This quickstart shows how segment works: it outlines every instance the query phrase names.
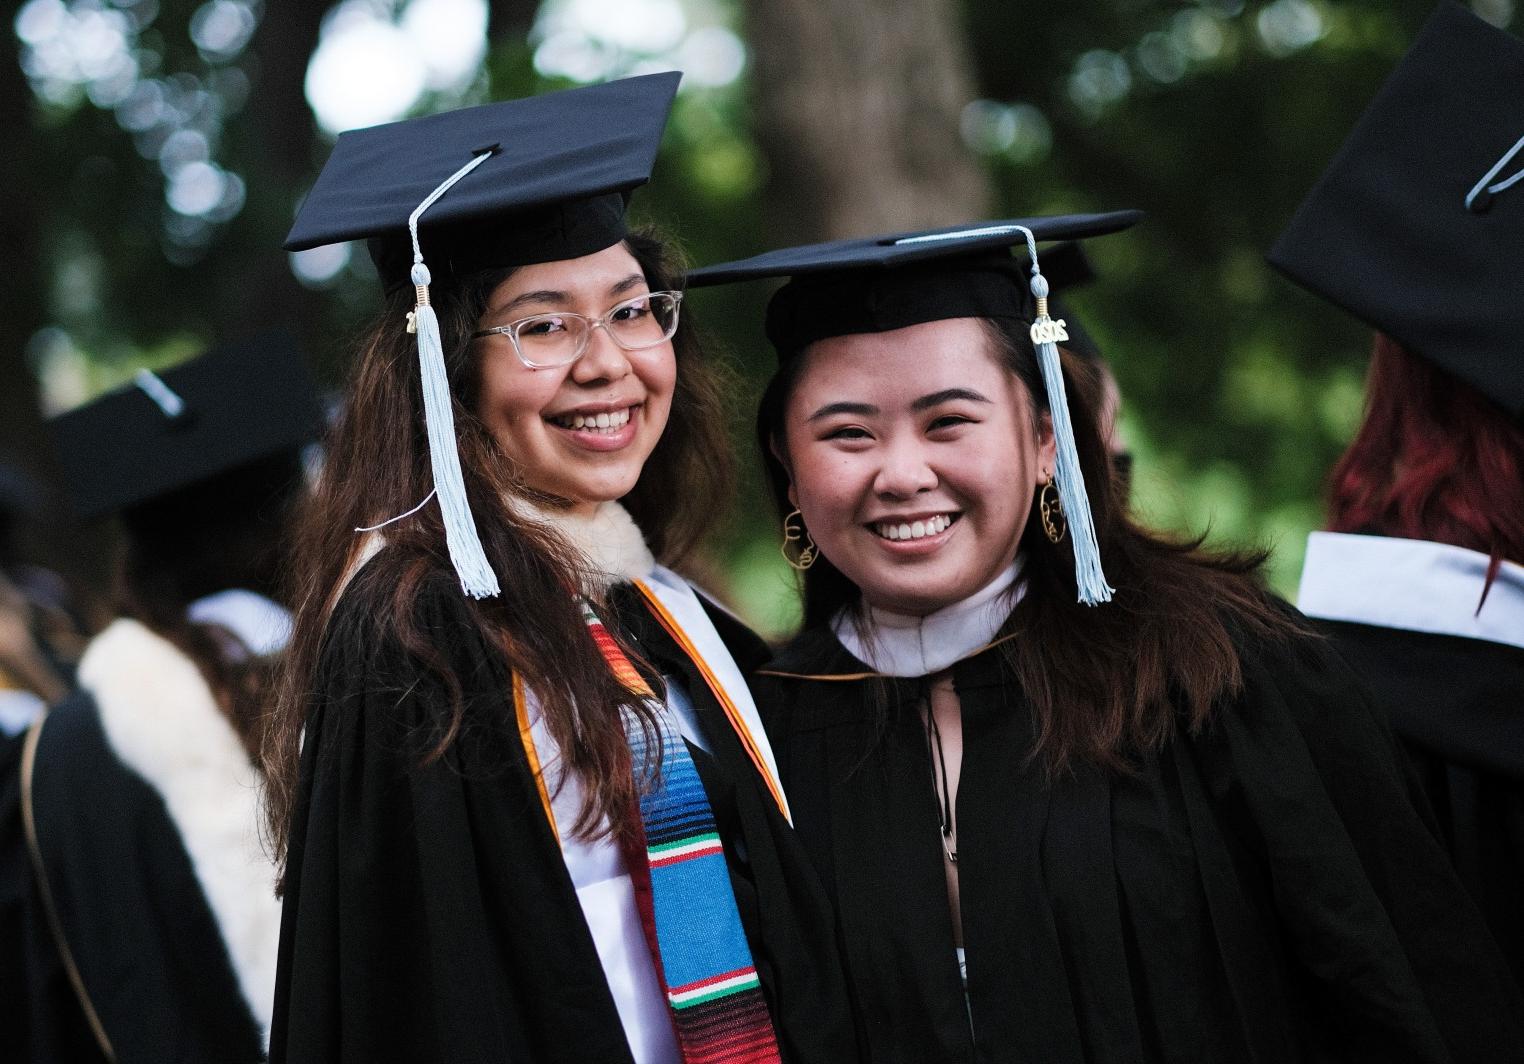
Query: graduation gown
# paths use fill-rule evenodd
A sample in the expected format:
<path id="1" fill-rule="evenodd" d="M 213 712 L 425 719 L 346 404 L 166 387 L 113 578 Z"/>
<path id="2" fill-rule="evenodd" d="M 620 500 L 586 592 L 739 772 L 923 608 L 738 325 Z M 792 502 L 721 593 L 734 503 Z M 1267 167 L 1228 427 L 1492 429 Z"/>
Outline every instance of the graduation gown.
<path id="1" fill-rule="evenodd" d="M 18 1026 L 0 1033 L 6 1061 L 230 1062 L 261 1061 L 270 1014 L 280 907 L 273 895 L 274 869 L 258 837 L 257 778 L 247 755 L 193 662 L 134 620 L 117 620 L 91 643 L 80 664 L 81 689 L 34 725 L 20 750 L 18 771 L 1 809 L 8 847 L 21 843 L 27 874 L 14 922 L 7 918 L 6 949 L 20 976 L 13 1002 Z"/>
<path id="2" fill-rule="evenodd" d="M 416 620 L 459 684 L 467 721 L 444 757 L 419 765 L 449 713 L 449 691 L 396 640 L 378 636 L 372 613 L 391 593 L 373 560 L 356 575 L 333 611 L 314 681 L 290 840 L 272 1061 L 294 1064 L 405 1060 L 411 1062 L 630 1062 L 633 1055 L 515 718 L 514 682 L 503 656 L 484 645 L 453 575 L 441 572 L 425 580 L 413 605 Z M 831 911 L 801 848 L 696 660 L 632 588 L 614 588 L 615 618 L 647 660 L 684 687 L 709 739 L 709 754 L 689 745 L 716 816 L 741 917 L 787 1062 L 851 1062 L 855 1054 Z M 765 648 L 739 623 L 706 604 L 696 624 L 743 663 L 765 657 Z"/>
<path id="3" fill-rule="evenodd" d="M 1524 983 L 1524 566 L 1504 562 L 1484 604 L 1480 603 L 1490 559 L 1486 555 L 1446 545 L 1381 537 L 1318 533 L 1311 540 L 1300 593 L 1304 611 L 1318 619 L 1340 653 L 1368 685 L 1399 738 L 1434 811 L 1460 878 L 1482 909 L 1518 980 Z"/>
<path id="4" fill-rule="evenodd" d="M 1179 736 L 1124 776 L 1083 766 L 1052 781 L 1026 757 L 1034 740 L 1029 704 L 994 649 L 975 653 L 950 667 L 962 715 L 963 755 L 956 807 L 961 920 L 967 955 L 966 1000 L 955 954 L 928 741 L 918 706 L 923 681 L 876 677 L 828 628 L 803 632 L 757 679 L 757 691 L 801 836 L 836 905 L 860 1038 L 874 1064 L 941 1062 L 1132 1064 L 1141 1061 L 1495 1061 L 1524 1059 L 1524 1010 L 1484 929 L 1408 793 L 1387 731 L 1347 669 L 1320 645 L 1242 646 L 1245 687 L 1203 734 Z"/>

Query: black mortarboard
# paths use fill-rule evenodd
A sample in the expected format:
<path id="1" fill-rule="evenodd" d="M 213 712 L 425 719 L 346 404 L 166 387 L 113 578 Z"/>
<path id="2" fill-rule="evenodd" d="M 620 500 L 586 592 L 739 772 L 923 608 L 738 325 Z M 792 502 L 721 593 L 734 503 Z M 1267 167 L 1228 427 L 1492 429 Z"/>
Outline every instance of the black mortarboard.
<path id="1" fill-rule="evenodd" d="M 316 390 L 296 344 L 288 334 L 278 332 L 219 348 L 159 374 L 140 371 L 135 381 L 50 422 L 71 503 L 82 518 L 116 512 L 267 457 L 294 450 L 319 436 L 323 422 Z"/>
<path id="2" fill-rule="evenodd" d="M 1031 323 L 1029 334 L 1044 383 L 1054 432 L 1057 487 L 1071 536 L 1079 601 L 1088 605 L 1109 601 L 1113 592 L 1105 580 L 1071 422 L 1057 344 L 1069 342 L 1062 322 L 1051 319 L 1047 302 L 1052 288 L 1036 249 L 1038 241 L 1075 240 L 1122 231 L 1142 219 L 1139 211 L 981 222 L 926 231 L 837 241 L 777 250 L 743 260 L 703 268 L 688 275 L 689 286 L 778 277 L 791 278 L 770 298 L 765 333 L 784 362 L 817 340 L 844 335 L 890 331 L 922 323 L 957 318 L 995 318 Z M 1060 268 L 1074 270 L 1072 254 L 1059 255 Z M 1013 245 L 1025 248 L 1026 258 L 1012 255 Z"/>
<path id="3" fill-rule="evenodd" d="M 407 285 L 414 260 L 408 218 L 452 173 L 488 150 L 491 157 L 428 208 L 420 224 L 420 246 L 434 276 L 442 278 L 492 267 L 508 267 L 580 257 L 607 248 L 625 237 L 625 205 L 631 191 L 649 179 L 680 74 L 669 72 L 464 109 L 342 133 L 296 218 L 284 247 L 297 251 L 346 240 L 366 239 L 385 286 Z"/>
<path id="4" fill-rule="evenodd" d="M 1118 232 L 1140 220 L 1140 211 L 1004 220 L 877 237 L 843 240 L 772 251 L 744 260 L 702 268 L 689 274 L 688 285 L 699 286 L 772 277 L 792 278 L 770 299 L 765 332 L 783 360 L 818 339 L 854 333 L 887 331 L 929 321 L 961 317 L 984 317 L 1033 321 L 1036 306 L 1029 290 L 1030 261 L 1011 254 L 1012 245 L 1025 245 L 1027 229 L 1036 241 L 1072 240 Z M 1072 263 L 1072 253 L 1063 252 L 1056 265 Z M 1055 288 L 1062 286 L 1063 276 L 1049 278 Z"/>
<path id="5" fill-rule="evenodd" d="M 1508 157 L 1524 148 L 1524 42 L 1455 4 L 1446 2 L 1432 16 L 1269 254 L 1269 261 L 1293 281 L 1350 312 L 1419 355 L 1481 390 L 1514 416 L 1524 413 L 1524 296 L 1519 257 L 1524 244 L 1524 183 L 1507 188 L 1509 175 L 1524 165 L 1524 157 Z"/>

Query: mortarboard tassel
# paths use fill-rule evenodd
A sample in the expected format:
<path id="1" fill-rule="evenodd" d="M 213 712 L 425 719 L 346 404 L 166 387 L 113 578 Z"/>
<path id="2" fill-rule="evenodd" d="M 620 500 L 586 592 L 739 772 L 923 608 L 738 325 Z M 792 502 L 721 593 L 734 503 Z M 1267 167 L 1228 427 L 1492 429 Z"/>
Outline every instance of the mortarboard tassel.
<path id="1" fill-rule="evenodd" d="M 1070 530 L 1079 602 L 1088 606 L 1111 601 L 1114 590 L 1107 583 L 1102 567 L 1088 496 L 1078 458 L 1070 413 L 1067 403 L 1057 342 L 1068 339 L 1063 320 L 1054 321 L 1048 314 L 1049 287 L 1039 268 L 1035 237 L 1029 229 L 1017 226 L 1025 233 L 1031 262 L 1031 291 L 1036 300 L 1036 315 L 1030 331 L 1045 384 L 1055 440 L 1057 485 L 1061 504 Z"/>
<path id="2" fill-rule="evenodd" d="M 449 553 L 464 592 L 476 600 L 499 595 L 500 585 L 484 553 L 467 498 L 456 444 L 452 406 L 438 322 L 429 300 L 430 271 L 423 261 L 417 230 L 419 218 L 440 196 L 493 154 L 489 150 L 478 154 L 419 204 L 408 220 L 415 260 L 410 275 L 417 294 L 417 303 L 409 318 L 409 332 L 416 332 L 425 415 L 435 492 L 441 509 Z"/>

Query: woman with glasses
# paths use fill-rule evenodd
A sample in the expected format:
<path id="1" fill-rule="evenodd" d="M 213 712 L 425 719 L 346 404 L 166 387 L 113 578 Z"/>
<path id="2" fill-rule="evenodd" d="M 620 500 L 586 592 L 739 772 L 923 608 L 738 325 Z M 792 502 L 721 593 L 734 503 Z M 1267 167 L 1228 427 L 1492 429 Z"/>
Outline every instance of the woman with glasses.
<path id="1" fill-rule="evenodd" d="M 367 235 L 386 293 L 382 315 L 364 336 L 316 499 L 298 536 L 299 600 L 285 695 L 268 750 L 271 826 L 283 848 L 285 905 L 271 1054 L 272 1061 L 750 1062 L 854 1060 L 828 907 L 789 828 L 789 810 L 742 671 L 765 654 L 756 638 L 667 567 L 693 547 L 725 495 L 727 449 L 714 375 L 681 313 L 676 272 L 661 242 L 625 229 L 625 196 L 647 179 L 678 76 L 656 75 L 344 134 L 292 229 L 293 248 Z"/>

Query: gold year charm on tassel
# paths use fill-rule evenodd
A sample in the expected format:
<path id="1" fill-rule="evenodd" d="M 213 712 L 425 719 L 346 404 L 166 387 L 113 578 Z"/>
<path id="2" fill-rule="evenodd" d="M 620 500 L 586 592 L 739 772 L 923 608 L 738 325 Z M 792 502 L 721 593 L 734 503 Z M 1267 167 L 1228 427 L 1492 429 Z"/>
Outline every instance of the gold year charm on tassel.
<path id="1" fill-rule="evenodd" d="M 1064 319 L 1055 320 L 1043 317 L 1033 323 L 1030 329 L 1030 336 L 1034 344 L 1052 343 L 1056 344 L 1065 342 L 1070 339 Z"/>

